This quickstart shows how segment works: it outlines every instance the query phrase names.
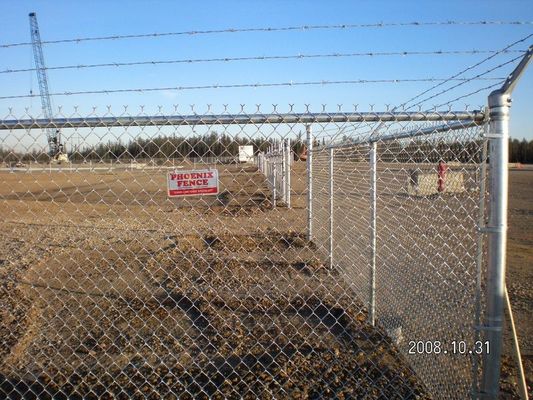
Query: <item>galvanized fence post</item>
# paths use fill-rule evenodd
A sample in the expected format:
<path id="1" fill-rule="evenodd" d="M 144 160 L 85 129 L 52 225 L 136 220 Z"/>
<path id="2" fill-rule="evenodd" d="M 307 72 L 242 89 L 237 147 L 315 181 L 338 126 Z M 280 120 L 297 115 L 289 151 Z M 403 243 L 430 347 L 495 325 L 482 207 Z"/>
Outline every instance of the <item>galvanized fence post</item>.
<path id="1" fill-rule="evenodd" d="M 269 150 L 266 151 L 265 156 L 264 162 L 265 166 L 264 172 L 266 176 L 268 185 L 271 185 L 270 174 L 270 169 L 269 154 Z"/>
<path id="2" fill-rule="evenodd" d="M 504 313 L 505 270 L 506 256 L 507 216 L 508 170 L 508 148 L 509 126 L 510 94 L 494 92 L 489 96 L 490 120 L 489 147 L 490 161 L 489 185 L 490 183 L 489 216 L 488 223 L 484 230 L 488 235 L 488 253 L 486 323 L 484 327 L 486 340 L 489 347 L 484 359 L 481 392 L 485 398 L 498 398 L 500 375 L 500 365 L 502 349 L 502 332 Z"/>
<path id="3" fill-rule="evenodd" d="M 502 334 L 505 298 L 505 281 L 506 259 L 508 198 L 508 161 L 509 117 L 511 102 L 511 94 L 519 79 L 533 56 L 533 46 L 530 46 L 520 63 L 508 77 L 500 89 L 496 90 L 490 94 L 488 99 L 490 123 L 489 140 L 489 163 L 490 169 L 489 176 L 490 192 L 488 225 L 483 229 L 488 235 L 488 249 L 486 319 L 486 324 L 481 328 L 485 330 L 486 343 L 490 346 L 485 351 L 481 389 L 481 394 L 486 398 L 498 399 L 499 389 L 502 346 Z"/>
<path id="4" fill-rule="evenodd" d="M 273 175 L 272 173 L 273 179 L 273 183 L 272 188 L 273 186 L 272 193 L 272 200 L 273 208 L 277 207 L 276 206 L 277 188 L 277 179 L 276 181 L 277 175 L 277 170 L 276 163 L 274 160 L 273 165 Z"/>
<path id="5" fill-rule="evenodd" d="M 269 184 L 270 184 L 272 191 L 273 189 L 273 184 L 274 180 L 273 176 L 274 166 L 273 162 L 272 149 L 269 154 L 268 166 L 269 172 Z"/>
<path id="6" fill-rule="evenodd" d="M 291 208 L 291 154 L 290 139 L 286 137 L 285 142 L 285 153 L 286 161 L 285 159 L 286 171 L 286 175 L 285 180 L 286 186 L 285 190 L 286 196 L 285 200 L 287 208 Z"/>
<path id="7" fill-rule="evenodd" d="M 377 144 L 375 140 L 370 143 L 370 214 L 370 248 L 371 252 L 370 257 L 370 281 L 369 304 L 369 321 L 373 326 L 375 323 L 375 304 L 376 282 L 376 220 L 377 182 Z"/>
<path id="8" fill-rule="evenodd" d="M 286 171 L 287 169 L 285 153 L 285 141 L 283 138 L 283 140 L 280 144 L 279 153 L 278 151 L 278 156 L 280 159 L 281 168 L 280 175 L 280 184 L 281 198 L 284 203 L 286 203 Z"/>
<path id="9" fill-rule="evenodd" d="M 333 259 L 334 245 L 334 208 L 334 148 L 330 146 L 329 153 L 329 195 L 330 199 L 329 210 L 329 259 L 330 269 L 333 269 L 333 265 L 334 257 Z"/>
<path id="10" fill-rule="evenodd" d="M 306 128 L 307 155 L 307 161 L 306 159 L 307 167 L 307 179 L 308 193 L 307 200 L 308 212 L 307 237 L 308 241 L 312 241 L 312 232 L 313 234 L 312 225 L 313 212 L 312 207 L 313 190 L 312 177 L 312 156 L 313 152 L 312 149 L 313 145 L 312 138 L 312 132 L 311 125 L 307 125 Z"/>

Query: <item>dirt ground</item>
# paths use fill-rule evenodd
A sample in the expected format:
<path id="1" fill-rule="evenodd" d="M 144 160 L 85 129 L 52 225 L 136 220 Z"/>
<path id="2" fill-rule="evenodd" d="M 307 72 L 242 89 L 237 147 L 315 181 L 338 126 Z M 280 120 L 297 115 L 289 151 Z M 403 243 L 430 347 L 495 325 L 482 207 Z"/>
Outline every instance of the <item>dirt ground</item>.
<path id="1" fill-rule="evenodd" d="M 508 243 L 508 253 L 507 286 L 516 324 L 528 386 L 529 395 L 533 396 L 533 325 L 531 321 L 533 314 L 533 209 L 533 166 L 525 166 L 525 168 L 510 170 L 509 220 Z M 504 382 L 501 386 L 513 390 L 516 396 L 516 385 L 517 385 L 515 364 L 512 355 L 511 327 L 507 326 L 504 335 L 504 366 L 502 374 Z"/>
<path id="2" fill-rule="evenodd" d="M 134 171 L 83 173 L 44 173 L 18 174 L 0 173 L 0 211 L 2 215 L 0 238 L 0 391 L 12 398 L 31 397 L 48 398 L 144 397 L 153 398 L 361 398 L 428 398 L 428 394 L 400 351 L 382 331 L 367 324 L 367 312 L 336 272 L 323 262 L 314 244 L 305 241 L 304 177 L 294 176 L 293 210 L 271 207 L 268 190 L 261 174 L 229 166 L 221 175 L 221 196 L 201 199 L 169 200 L 166 196 L 164 174 Z M 533 257 L 533 169 L 510 171 L 508 284 L 530 386 L 533 366 L 530 317 L 533 306 L 531 285 Z M 506 330 L 502 389 L 508 398 L 517 398 L 515 371 L 510 352 L 510 335 Z"/>
<path id="3" fill-rule="evenodd" d="M 316 248 L 305 239 L 303 197 L 296 193 L 293 210 L 271 207 L 264 178 L 252 168 L 228 167 L 221 174 L 221 196 L 173 201 L 166 198 L 164 174 L 138 171 L 95 173 L 39 173 L 2 175 L 1 283 L 0 364 L 0 390 L 10 398 L 113 398 L 316 398 L 428 398 L 426 391 L 386 333 L 367 324 L 367 310 L 357 301 L 342 279 L 316 256 Z"/>

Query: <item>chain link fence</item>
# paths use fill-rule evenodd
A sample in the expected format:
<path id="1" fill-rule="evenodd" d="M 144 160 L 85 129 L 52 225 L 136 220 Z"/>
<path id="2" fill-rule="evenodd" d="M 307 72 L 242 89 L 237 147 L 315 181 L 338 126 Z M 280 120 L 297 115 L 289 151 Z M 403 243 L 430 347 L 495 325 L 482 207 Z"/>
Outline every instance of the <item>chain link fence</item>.
<path id="1" fill-rule="evenodd" d="M 291 165 L 294 159 L 294 155 L 291 149 L 290 143 L 290 139 L 286 138 L 280 143 L 276 143 L 270 146 L 266 153 L 260 152 L 257 156 L 257 164 L 259 171 L 263 173 L 266 177 L 272 192 L 272 203 L 275 208 L 276 202 L 280 198 L 286 206 L 290 208 L 291 194 Z"/>
<path id="2" fill-rule="evenodd" d="M 482 284 L 485 259 L 480 228 L 485 218 L 486 115 L 482 112 L 448 112 L 258 114 L 124 117 L 100 116 L 56 118 L 52 121 L 8 117 L 0 122 L 0 162 L 1 254 L 0 393 L 7 398 L 345 398 L 465 398 L 477 392 L 484 348 L 476 346 L 485 289 Z M 66 145 L 69 163 L 56 164 L 46 151 L 45 128 L 61 129 Z M 218 190 L 207 195 L 179 196 L 172 190 L 196 190 L 216 175 Z M 252 162 L 239 162 L 239 145 L 254 148 Z"/>
<path id="3" fill-rule="evenodd" d="M 332 269 L 340 271 L 346 281 L 364 302 L 369 311 L 369 321 L 385 330 L 431 393 L 440 398 L 467 398 L 476 392 L 482 350 L 472 350 L 473 344 L 482 345 L 479 338 L 480 300 L 485 294 L 480 285 L 482 270 L 482 234 L 478 228 L 485 219 L 483 203 L 485 194 L 482 185 L 486 160 L 486 124 L 452 123 L 421 128 L 414 123 L 406 123 L 391 134 L 392 124 L 375 124 L 349 140 L 357 143 L 335 143 L 335 138 L 313 150 L 312 240 L 320 245 L 323 257 L 329 257 Z"/>

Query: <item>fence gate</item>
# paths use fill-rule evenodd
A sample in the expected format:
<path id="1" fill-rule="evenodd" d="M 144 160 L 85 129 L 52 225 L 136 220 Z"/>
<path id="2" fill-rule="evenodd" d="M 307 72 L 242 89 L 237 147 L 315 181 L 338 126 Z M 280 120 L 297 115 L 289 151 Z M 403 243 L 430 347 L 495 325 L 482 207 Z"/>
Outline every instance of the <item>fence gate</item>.
<path id="1" fill-rule="evenodd" d="M 9 398 L 148 398 L 152 399 L 283 398 L 464 398 L 478 390 L 485 336 L 479 331 L 485 296 L 484 233 L 479 230 L 485 220 L 486 116 L 485 112 L 425 112 L 261 114 L 114 117 L 100 116 L 21 120 L 12 116 L 0 122 L 3 168 L 0 172 L 1 248 L 0 394 Z M 63 138 L 77 137 L 82 143 L 68 151 L 69 163 L 51 163 L 43 143 L 45 128 L 61 129 Z M 177 194 L 185 186 L 191 195 L 218 171 L 218 189 L 205 195 L 168 197 L 169 178 Z M 254 145 L 255 162 L 238 163 L 238 145 Z"/>

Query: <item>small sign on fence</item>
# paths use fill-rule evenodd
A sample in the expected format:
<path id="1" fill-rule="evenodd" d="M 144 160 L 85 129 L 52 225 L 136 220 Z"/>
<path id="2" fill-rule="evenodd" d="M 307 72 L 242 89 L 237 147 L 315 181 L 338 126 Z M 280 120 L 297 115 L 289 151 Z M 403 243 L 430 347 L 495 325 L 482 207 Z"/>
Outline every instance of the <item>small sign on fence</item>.
<path id="1" fill-rule="evenodd" d="M 219 193 L 218 180 L 218 170 L 214 169 L 204 169 L 206 170 L 176 171 L 172 171 L 167 174 L 168 197 L 172 197 L 202 195 L 215 195 Z"/>

